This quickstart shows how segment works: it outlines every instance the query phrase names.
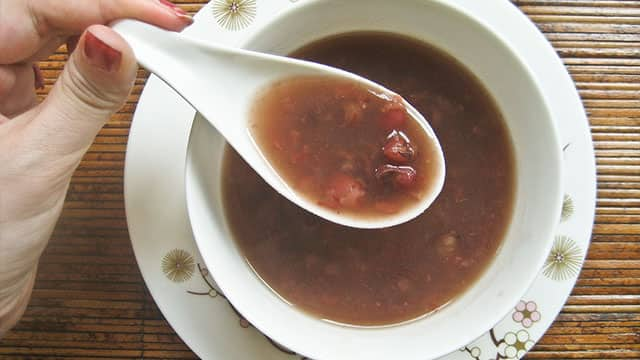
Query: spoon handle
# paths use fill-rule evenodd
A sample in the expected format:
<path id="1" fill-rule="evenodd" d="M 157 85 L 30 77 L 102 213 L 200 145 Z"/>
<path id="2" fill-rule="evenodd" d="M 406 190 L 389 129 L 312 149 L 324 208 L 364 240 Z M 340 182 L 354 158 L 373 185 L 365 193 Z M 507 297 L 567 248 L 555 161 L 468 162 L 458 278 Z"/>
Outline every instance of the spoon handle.
<path id="1" fill-rule="evenodd" d="M 245 124 L 239 122 L 246 114 L 246 99 L 255 92 L 255 86 L 239 79 L 246 78 L 246 72 L 236 59 L 238 57 L 235 50 L 204 43 L 136 20 L 125 19 L 112 23 L 111 27 L 127 41 L 134 51 L 138 63 L 164 81 L 206 118 L 233 145 L 244 146 L 236 143 L 247 136 L 239 136 L 239 131 L 244 132 Z"/>
<path id="2" fill-rule="evenodd" d="M 160 78 L 173 88 L 187 100 L 192 100 L 188 95 L 182 92 L 190 89 L 181 79 L 189 78 L 188 73 L 192 73 L 197 56 L 198 47 L 192 46 L 185 46 L 185 42 L 192 41 L 177 33 L 171 32 L 136 20 L 124 19 L 110 23 L 111 28 L 122 36 L 129 44 L 133 50 L 139 64 Z M 211 57 L 208 53 L 208 62 Z"/>
<path id="3" fill-rule="evenodd" d="M 167 56 L 166 51 L 179 43 L 178 34 L 167 31 L 145 23 L 136 20 L 125 19 L 118 20 L 110 24 L 111 28 L 118 33 L 127 41 L 134 51 L 138 63 L 153 73 L 157 74 L 164 62 L 174 62 L 173 56 Z"/>
<path id="4" fill-rule="evenodd" d="M 284 195 L 290 198 L 297 197 L 282 182 L 278 175 L 274 172 L 257 149 L 247 129 L 252 101 L 261 88 L 278 78 L 290 66 L 279 57 L 205 43 L 134 20 L 121 20 L 111 25 L 131 46 L 139 63 L 161 79 L 181 96 L 210 123 L 245 160 L 254 169 L 271 185 Z"/>

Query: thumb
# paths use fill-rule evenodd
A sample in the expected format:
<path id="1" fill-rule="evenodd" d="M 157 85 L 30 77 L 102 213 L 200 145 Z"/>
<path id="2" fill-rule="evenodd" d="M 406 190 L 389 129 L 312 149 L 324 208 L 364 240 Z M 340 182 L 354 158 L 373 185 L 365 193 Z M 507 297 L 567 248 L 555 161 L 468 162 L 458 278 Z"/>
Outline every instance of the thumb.
<path id="1" fill-rule="evenodd" d="M 88 28 L 81 37 L 75 50 L 68 60 L 64 70 L 47 98 L 36 110 L 30 126 L 36 127 L 30 134 L 36 134 L 49 156 L 64 156 L 78 153 L 78 159 L 91 144 L 97 133 L 107 120 L 122 106 L 128 95 L 136 76 L 137 64 L 132 50 L 122 37 L 111 29 L 102 25 L 93 25 Z"/>

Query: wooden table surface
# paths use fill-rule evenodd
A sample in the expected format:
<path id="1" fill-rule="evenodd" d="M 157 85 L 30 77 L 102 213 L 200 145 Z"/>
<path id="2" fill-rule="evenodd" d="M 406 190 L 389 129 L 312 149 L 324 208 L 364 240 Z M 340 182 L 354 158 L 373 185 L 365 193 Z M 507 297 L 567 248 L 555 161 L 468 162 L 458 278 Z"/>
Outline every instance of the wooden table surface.
<path id="1" fill-rule="evenodd" d="M 559 317 L 526 358 L 640 359 L 640 0 L 524 0 L 515 2 L 538 26 L 552 43 L 563 60 L 576 83 L 588 112 L 597 156 L 598 186 L 597 216 L 587 260 L 572 294 Z M 146 288 L 133 255 L 125 217 L 123 191 L 123 170 L 127 138 L 133 111 L 148 74 L 141 70 L 130 98 L 120 113 L 116 114 L 101 132 L 74 176 L 62 216 L 42 260 L 32 299 L 23 319 L 0 343 L 0 359 L 51 358 L 198 358 L 183 343 L 164 319 Z M 67 57 L 66 52 L 62 50 L 41 65 L 47 82 L 43 97 L 59 75 Z M 177 2 L 186 10 L 196 13 L 204 1 Z"/>

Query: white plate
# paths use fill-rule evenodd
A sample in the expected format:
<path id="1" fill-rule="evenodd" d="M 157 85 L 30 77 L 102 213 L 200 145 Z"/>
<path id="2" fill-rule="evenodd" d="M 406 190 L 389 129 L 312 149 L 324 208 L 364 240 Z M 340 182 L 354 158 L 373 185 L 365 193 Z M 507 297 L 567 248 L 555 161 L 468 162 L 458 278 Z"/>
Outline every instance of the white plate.
<path id="1" fill-rule="evenodd" d="M 187 218 L 184 189 L 184 172 L 187 144 L 195 113 L 181 98 L 155 77 L 151 76 L 140 99 L 129 137 L 125 171 L 125 202 L 130 234 L 137 260 L 146 283 L 159 308 L 177 333 L 194 352 L 204 359 L 294 359 L 300 357 L 279 347 L 250 326 L 232 307 L 217 290 L 198 252 Z M 596 187 L 594 154 L 587 120 L 576 90 L 563 65 L 544 38 L 526 17 L 513 11 L 513 5 L 507 1 L 495 0 L 484 15 L 497 19 L 489 24 L 504 35 L 504 40 L 526 57 L 528 65 L 542 86 L 565 145 L 563 171 L 566 192 L 563 215 L 556 231 L 556 241 L 546 265 L 519 304 L 489 332 L 468 346 L 443 358 L 445 359 L 505 359 L 522 357 L 543 334 L 560 311 L 576 280 L 588 246 L 594 216 Z M 278 0 L 214 0 L 197 14 L 195 24 L 185 31 L 189 36 L 219 43 L 241 44 L 258 28 L 294 1 Z M 232 3 L 240 5 L 237 13 L 228 11 Z"/>

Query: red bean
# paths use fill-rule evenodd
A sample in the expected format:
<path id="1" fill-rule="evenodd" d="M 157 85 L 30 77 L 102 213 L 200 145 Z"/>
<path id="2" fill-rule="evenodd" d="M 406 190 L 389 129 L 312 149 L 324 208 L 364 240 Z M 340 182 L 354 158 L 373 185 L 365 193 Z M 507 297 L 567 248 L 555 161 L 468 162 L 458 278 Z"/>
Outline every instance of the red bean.
<path id="1" fill-rule="evenodd" d="M 353 177 L 343 173 L 337 173 L 330 181 L 326 192 L 329 199 L 344 207 L 354 207 L 365 197 L 366 192 L 362 183 Z"/>
<path id="2" fill-rule="evenodd" d="M 391 181 L 395 185 L 402 187 L 409 187 L 415 183 L 417 173 L 415 169 L 409 166 L 399 166 L 387 164 L 378 167 L 375 171 L 375 175 L 378 180 L 385 181 Z"/>
<path id="3" fill-rule="evenodd" d="M 414 169 L 410 167 L 407 169 L 401 169 L 401 171 L 395 176 L 394 180 L 397 186 L 398 185 L 404 187 L 408 187 L 414 184 L 416 177 L 416 173 Z"/>
<path id="4" fill-rule="evenodd" d="M 383 106 L 381 110 L 382 114 L 380 118 L 380 124 L 383 129 L 388 130 L 396 129 L 401 127 L 407 119 L 408 115 L 404 106 L 402 98 L 399 96 L 394 96 L 388 103 Z"/>
<path id="5" fill-rule="evenodd" d="M 387 140 L 382 149 L 384 156 L 389 160 L 397 164 L 406 164 L 411 162 L 414 160 L 416 153 L 415 148 L 411 144 L 409 140 L 404 133 L 395 130 L 388 136 Z"/>
<path id="6" fill-rule="evenodd" d="M 398 128 L 402 126 L 406 120 L 407 115 L 405 109 L 393 109 L 383 113 L 381 117 L 380 123 L 382 128 L 386 130 L 391 130 L 395 128 Z"/>

